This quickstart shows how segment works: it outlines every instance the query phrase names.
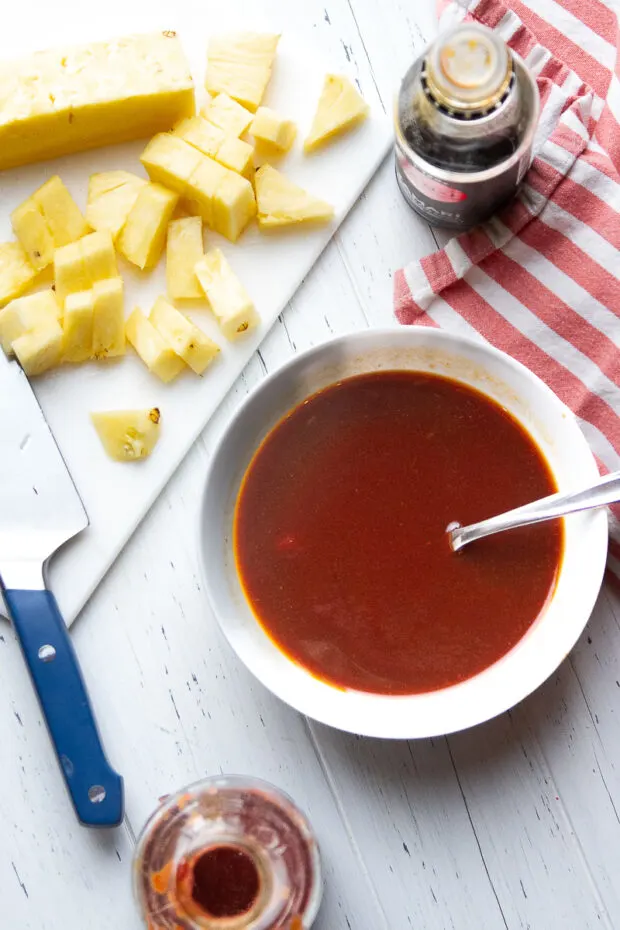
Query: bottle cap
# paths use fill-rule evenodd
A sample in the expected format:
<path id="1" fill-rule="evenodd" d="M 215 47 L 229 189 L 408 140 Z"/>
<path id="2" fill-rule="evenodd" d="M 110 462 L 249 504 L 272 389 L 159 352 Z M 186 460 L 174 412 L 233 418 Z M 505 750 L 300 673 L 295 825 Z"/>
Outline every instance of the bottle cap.
<path id="1" fill-rule="evenodd" d="M 464 23 L 440 35 L 430 48 L 426 63 L 426 76 L 429 92 L 441 104 L 456 111 L 486 110 L 492 107 L 500 101 L 508 86 L 512 71 L 512 60 L 506 45 L 500 37 L 486 27 L 476 24 Z"/>

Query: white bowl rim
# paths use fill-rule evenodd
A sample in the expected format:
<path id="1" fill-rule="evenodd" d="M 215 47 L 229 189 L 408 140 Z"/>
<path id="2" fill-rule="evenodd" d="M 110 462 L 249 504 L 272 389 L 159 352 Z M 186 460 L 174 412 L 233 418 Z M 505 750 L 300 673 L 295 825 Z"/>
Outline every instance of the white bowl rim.
<path id="1" fill-rule="evenodd" d="M 267 676 L 251 651 L 242 650 L 228 622 L 222 615 L 205 555 L 203 519 L 214 470 L 227 440 L 243 415 L 262 393 L 284 375 L 329 348 L 353 340 L 363 343 L 402 335 L 410 339 L 416 333 L 446 343 L 455 342 L 474 352 L 482 351 L 535 384 L 536 390 L 574 424 L 576 440 L 589 458 L 590 473 L 585 480 L 596 480 L 599 474 L 595 459 L 574 415 L 540 378 L 519 361 L 487 342 L 436 328 L 391 326 L 347 331 L 298 353 L 268 374 L 245 397 L 217 437 L 212 449 L 201 496 L 197 522 L 197 539 L 201 572 L 208 600 L 221 631 L 236 655 L 265 688 L 297 711 L 319 722 L 343 731 L 371 737 L 393 739 L 413 739 L 445 735 L 478 725 L 508 710 L 526 698 L 549 678 L 567 656 L 586 626 L 597 599 L 605 571 L 608 542 L 608 525 L 605 510 L 588 511 L 592 536 L 588 547 L 589 569 L 578 591 L 579 608 L 560 639 L 546 642 L 546 661 L 533 668 L 523 668 L 521 676 L 508 687 L 502 687 L 502 677 L 496 673 L 529 636 L 532 629 L 544 626 L 539 619 L 509 653 L 477 675 L 445 689 L 419 694 L 398 696 L 340 690 L 318 679 L 276 647 L 253 616 L 253 622 L 282 661 L 311 681 L 318 698 L 309 700 L 282 683 L 278 676 Z M 497 687 L 497 699 L 479 704 L 473 714 L 462 698 L 463 690 L 485 677 Z M 412 727 L 407 721 L 408 709 L 428 702 L 445 704 L 434 723 Z M 374 713 L 370 717 L 358 710 L 337 712 L 334 703 L 344 695 L 353 696 Z M 565 537 L 564 563 L 568 544 Z"/>

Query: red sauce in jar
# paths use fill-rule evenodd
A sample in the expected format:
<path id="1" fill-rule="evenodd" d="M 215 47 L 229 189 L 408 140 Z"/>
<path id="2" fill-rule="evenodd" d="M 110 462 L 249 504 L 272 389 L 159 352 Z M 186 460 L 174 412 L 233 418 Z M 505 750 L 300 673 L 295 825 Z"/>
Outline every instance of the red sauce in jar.
<path id="1" fill-rule="evenodd" d="M 457 554 L 450 551 L 445 530 L 449 522 L 472 523 L 556 491 L 555 481 L 540 451 L 519 423 L 494 401 L 473 389 L 444 377 L 407 371 L 385 371 L 350 378 L 320 391 L 288 414 L 263 441 L 245 475 L 235 513 L 234 541 L 238 575 L 255 615 L 277 647 L 316 676 L 338 687 L 388 694 L 418 693 L 446 687 L 475 675 L 507 653 L 535 622 L 553 592 L 561 558 L 563 537 L 562 522 L 545 523 L 481 540 Z"/>

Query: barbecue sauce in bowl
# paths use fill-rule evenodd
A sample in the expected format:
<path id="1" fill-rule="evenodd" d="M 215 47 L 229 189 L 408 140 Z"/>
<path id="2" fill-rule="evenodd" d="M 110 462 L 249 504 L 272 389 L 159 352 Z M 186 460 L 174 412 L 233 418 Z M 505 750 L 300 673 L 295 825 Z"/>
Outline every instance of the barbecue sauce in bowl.
<path id="1" fill-rule="evenodd" d="M 554 590 L 562 555 L 563 523 L 544 523 L 481 540 L 456 555 L 449 548 L 445 527 L 453 520 L 467 525 L 557 491 L 555 481 L 539 449 L 516 419 L 492 399 L 467 385 L 441 376 L 411 371 L 379 371 L 343 380 L 316 393 L 290 412 L 266 437 L 246 471 L 237 502 L 234 523 L 234 546 L 238 576 L 255 617 L 279 649 L 318 678 L 336 687 L 382 694 L 413 694 L 445 688 L 478 674 L 512 649 L 539 617 Z"/>

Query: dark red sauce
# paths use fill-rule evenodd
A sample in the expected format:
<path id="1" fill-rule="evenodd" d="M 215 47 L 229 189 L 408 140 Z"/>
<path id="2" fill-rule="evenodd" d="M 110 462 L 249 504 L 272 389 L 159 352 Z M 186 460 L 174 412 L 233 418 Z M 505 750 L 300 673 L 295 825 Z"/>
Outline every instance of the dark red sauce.
<path id="1" fill-rule="evenodd" d="M 177 876 L 177 882 L 181 898 L 185 898 L 189 890 L 193 904 L 206 915 L 216 918 L 223 918 L 239 916 L 250 910 L 256 902 L 260 888 L 260 878 L 258 870 L 251 856 L 239 847 L 231 845 L 219 845 L 202 852 L 187 865 L 181 864 Z"/>
<path id="2" fill-rule="evenodd" d="M 545 523 L 482 540 L 455 554 L 450 550 L 445 531 L 449 522 L 472 523 L 556 491 L 556 486 L 545 460 L 527 433 L 510 414 L 479 392 L 440 376 L 388 370 L 348 379 L 321 391 L 288 414 L 265 439 L 248 468 L 240 493 L 235 514 L 235 552 L 240 579 L 257 618 L 278 647 L 316 676 L 337 686 L 378 693 L 403 694 L 439 689 L 471 677 L 499 659 L 519 641 L 539 615 L 553 591 L 561 557 L 563 534 L 562 523 Z"/>

